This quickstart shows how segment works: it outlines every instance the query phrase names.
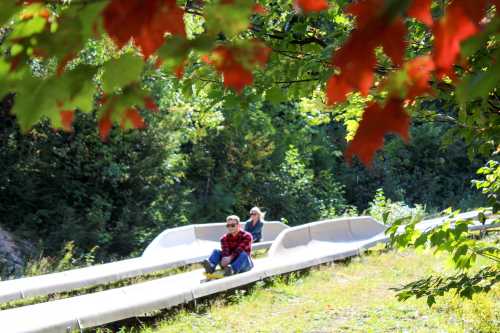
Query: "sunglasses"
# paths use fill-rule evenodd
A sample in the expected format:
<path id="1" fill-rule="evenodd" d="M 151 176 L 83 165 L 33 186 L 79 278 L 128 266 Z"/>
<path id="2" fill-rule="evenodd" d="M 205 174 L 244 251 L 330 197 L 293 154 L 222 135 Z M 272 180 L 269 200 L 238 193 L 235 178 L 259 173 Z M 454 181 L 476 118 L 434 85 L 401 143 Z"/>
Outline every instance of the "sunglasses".
<path id="1" fill-rule="evenodd" d="M 226 224 L 227 229 L 228 228 L 232 228 L 236 227 L 237 224 L 235 223 L 229 223 L 231 224 Z"/>

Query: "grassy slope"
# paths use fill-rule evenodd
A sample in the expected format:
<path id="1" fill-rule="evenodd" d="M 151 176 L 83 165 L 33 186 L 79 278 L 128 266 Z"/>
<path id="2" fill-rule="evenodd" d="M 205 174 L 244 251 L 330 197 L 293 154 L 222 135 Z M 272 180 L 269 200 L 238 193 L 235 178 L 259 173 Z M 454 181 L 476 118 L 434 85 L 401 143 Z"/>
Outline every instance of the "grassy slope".
<path id="1" fill-rule="evenodd" d="M 197 311 L 181 310 L 156 323 L 156 325 L 142 328 L 140 333 L 193 332 L 395 332 L 500 332 L 500 287 L 487 295 L 476 296 L 472 301 L 462 301 L 450 295 L 441 298 L 433 308 L 429 309 L 424 300 L 412 300 L 402 303 L 398 302 L 390 288 L 435 272 L 445 272 L 450 270 L 444 255 L 434 255 L 428 251 L 423 252 L 407 251 L 401 253 L 391 252 L 377 253 L 355 259 L 347 264 L 338 264 L 315 269 L 304 275 L 289 277 L 286 282 L 282 279 L 275 279 L 271 285 L 259 284 L 247 292 L 237 292 L 226 298 L 218 297 L 211 305 L 199 306 Z M 121 332 L 129 332 L 131 328 L 123 328 Z"/>

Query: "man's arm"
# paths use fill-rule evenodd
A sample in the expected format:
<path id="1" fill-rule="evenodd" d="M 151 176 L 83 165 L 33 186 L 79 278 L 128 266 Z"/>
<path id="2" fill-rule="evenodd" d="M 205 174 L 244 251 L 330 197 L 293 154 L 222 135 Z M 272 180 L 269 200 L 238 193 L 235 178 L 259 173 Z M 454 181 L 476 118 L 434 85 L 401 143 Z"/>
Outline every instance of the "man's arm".
<path id="1" fill-rule="evenodd" d="M 230 253 L 228 241 L 226 235 L 225 235 L 221 238 L 220 243 L 221 241 L 221 253 L 222 257 L 225 257 L 230 255 L 232 253 Z"/>

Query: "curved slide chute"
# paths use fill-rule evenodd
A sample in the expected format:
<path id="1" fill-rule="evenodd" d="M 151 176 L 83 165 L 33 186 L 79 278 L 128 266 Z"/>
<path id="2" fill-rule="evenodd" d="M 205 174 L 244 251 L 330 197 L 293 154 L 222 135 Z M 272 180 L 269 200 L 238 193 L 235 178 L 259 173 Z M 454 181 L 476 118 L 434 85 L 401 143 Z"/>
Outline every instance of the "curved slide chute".
<path id="1" fill-rule="evenodd" d="M 166 230 L 157 236 L 143 252 L 143 257 L 147 258 L 160 256 L 165 257 L 175 257 L 180 252 L 189 252 L 193 257 L 195 253 L 204 258 L 215 248 L 219 247 L 219 239 L 227 230 L 224 223 L 211 223 L 207 224 L 190 225 Z M 253 249 L 258 249 L 269 248 L 278 235 L 289 226 L 279 222 L 273 221 L 271 222 L 265 222 L 263 227 L 262 234 L 263 238 L 261 242 L 252 244 Z"/>

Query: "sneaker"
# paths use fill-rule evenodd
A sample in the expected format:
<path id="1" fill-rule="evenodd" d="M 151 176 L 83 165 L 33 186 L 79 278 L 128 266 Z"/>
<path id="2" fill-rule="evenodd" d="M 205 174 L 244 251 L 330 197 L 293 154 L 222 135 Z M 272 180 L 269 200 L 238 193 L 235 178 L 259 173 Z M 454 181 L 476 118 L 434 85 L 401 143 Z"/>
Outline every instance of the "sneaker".
<path id="1" fill-rule="evenodd" d="M 227 265 L 224 269 L 224 276 L 230 276 L 234 274 L 234 272 L 231 266 L 232 265 Z"/>
<path id="2" fill-rule="evenodd" d="M 202 265 L 207 273 L 211 274 L 212 273 L 215 271 L 215 267 L 212 265 L 208 259 L 205 259 L 202 263 Z"/>

